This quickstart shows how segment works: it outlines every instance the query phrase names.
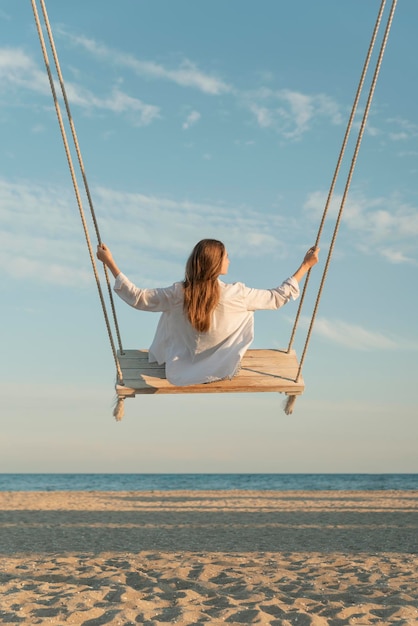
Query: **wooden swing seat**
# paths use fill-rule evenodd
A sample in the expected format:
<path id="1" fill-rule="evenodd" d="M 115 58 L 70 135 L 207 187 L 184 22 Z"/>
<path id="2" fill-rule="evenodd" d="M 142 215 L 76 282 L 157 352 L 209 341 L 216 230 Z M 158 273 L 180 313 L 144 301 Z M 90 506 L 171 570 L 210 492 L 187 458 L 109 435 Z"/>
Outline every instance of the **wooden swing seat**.
<path id="1" fill-rule="evenodd" d="M 282 392 L 288 395 L 299 395 L 303 393 L 304 385 L 302 377 L 295 383 L 298 370 L 298 363 L 294 349 L 289 352 L 271 349 L 249 349 L 243 358 L 240 371 L 233 379 L 180 387 L 170 384 L 165 377 L 165 366 L 148 362 L 148 350 L 126 350 L 122 353 L 117 353 L 123 376 L 123 385 L 117 384 L 115 389 L 119 398 L 132 397 L 138 394 L 236 393 L 249 392 Z"/>

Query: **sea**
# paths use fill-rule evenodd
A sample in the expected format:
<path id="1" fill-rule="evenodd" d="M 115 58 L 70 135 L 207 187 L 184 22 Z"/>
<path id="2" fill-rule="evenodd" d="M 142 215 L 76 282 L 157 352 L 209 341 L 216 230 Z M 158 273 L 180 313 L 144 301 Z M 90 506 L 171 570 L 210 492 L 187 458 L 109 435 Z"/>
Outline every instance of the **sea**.
<path id="1" fill-rule="evenodd" d="M 357 490 L 361 491 L 382 490 L 418 490 L 418 474 L 300 474 L 244 474 L 207 474 L 203 473 L 191 474 L 156 474 L 150 473 L 142 474 L 120 473 L 116 474 L 96 473 L 67 473 L 63 474 L 45 473 L 22 473 L 10 474 L 2 473 L 0 477 L 0 491 L 146 491 L 205 490 L 255 490 L 286 491 L 309 491 L 332 490 L 346 491 Z"/>

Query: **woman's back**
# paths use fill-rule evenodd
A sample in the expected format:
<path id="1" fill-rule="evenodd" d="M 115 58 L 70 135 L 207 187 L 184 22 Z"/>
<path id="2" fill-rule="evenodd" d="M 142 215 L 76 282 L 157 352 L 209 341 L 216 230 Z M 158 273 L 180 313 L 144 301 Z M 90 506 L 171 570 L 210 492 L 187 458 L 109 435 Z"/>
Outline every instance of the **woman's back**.
<path id="1" fill-rule="evenodd" d="M 318 247 L 309 249 L 302 263 L 293 276 L 274 289 L 264 290 L 247 288 L 243 283 L 225 284 L 218 277 L 228 272 L 229 260 L 224 244 L 218 240 L 204 239 L 196 244 L 186 264 L 185 280 L 166 288 L 142 289 L 135 286 L 120 270 L 106 244 L 99 244 L 97 252 L 98 258 L 107 265 L 115 278 L 115 290 L 123 300 L 135 308 L 145 311 L 160 312 L 161 316 L 154 339 L 149 351 L 149 360 L 166 365 L 166 375 L 169 381 L 179 386 L 203 383 L 233 377 L 239 368 L 241 360 L 254 337 L 253 312 L 259 309 L 276 309 L 299 296 L 299 282 L 310 268 L 318 262 Z"/>
<path id="2" fill-rule="evenodd" d="M 170 287 L 155 289 L 139 289 L 122 274 L 118 275 L 115 285 L 115 290 L 122 299 L 135 308 L 142 311 L 162 312 L 155 336 L 149 351 L 150 362 L 166 363 L 166 378 L 175 385 L 190 385 L 233 377 L 245 352 L 253 341 L 254 335 L 253 311 L 261 309 L 277 309 L 298 296 L 299 292 L 298 282 L 291 278 L 284 282 L 281 286 L 271 290 L 261 290 L 248 288 L 242 283 L 227 284 L 219 280 L 219 301 L 212 313 L 210 327 L 207 332 L 199 332 L 191 324 L 184 311 L 184 289 L 182 283 L 176 283 Z"/>

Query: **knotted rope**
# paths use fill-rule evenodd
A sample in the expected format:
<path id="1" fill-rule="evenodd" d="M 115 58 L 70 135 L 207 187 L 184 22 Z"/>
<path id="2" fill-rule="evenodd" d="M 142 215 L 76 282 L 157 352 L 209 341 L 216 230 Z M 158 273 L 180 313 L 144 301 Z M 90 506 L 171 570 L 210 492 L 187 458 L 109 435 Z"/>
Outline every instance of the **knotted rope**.
<path id="1" fill-rule="evenodd" d="M 123 384 L 123 377 L 118 358 L 103 294 L 85 215 L 67 136 L 53 78 L 47 50 L 37 7 L 36 0 L 31 0 L 34 16 L 54 103 L 72 181 L 87 245 L 104 317 L 117 372 L 117 377 L 119 384 Z M 68 120 L 83 182 L 98 243 L 101 244 L 101 238 L 81 153 L 73 119 L 71 113 L 63 78 L 44 0 L 40 0 L 42 12 L 61 90 L 65 105 Z M 122 344 L 112 291 L 106 266 L 104 266 L 104 270 L 117 338 L 120 352 L 123 352 Z M 120 416 L 120 410 L 115 409 L 115 417 Z"/>
<path id="2" fill-rule="evenodd" d="M 309 326 L 295 381 L 299 380 L 306 355 L 328 271 L 347 197 L 357 160 L 358 155 L 381 66 L 398 0 L 393 0 L 391 8 L 387 19 L 386 26 L 369 91 L 358 134 L 337 217 L 326 261 Z M 339 156 L 319 229 L 315 245 L 319 244 L 320 239 L 333 194 L 350 133 L 352 129 L 354 118 L 368 69 L 371 57 L 381 22 L 386 0 L 382 0 L 368 51 L 359 83 Z M 309 269 L 306 279 L 287 351 L 290 351 L 295 335 L 303 304 L 310 275 Z M 289 396 L 284 409 L 287 415 L 292 413 L 295 400 L 295 396 Z"/>

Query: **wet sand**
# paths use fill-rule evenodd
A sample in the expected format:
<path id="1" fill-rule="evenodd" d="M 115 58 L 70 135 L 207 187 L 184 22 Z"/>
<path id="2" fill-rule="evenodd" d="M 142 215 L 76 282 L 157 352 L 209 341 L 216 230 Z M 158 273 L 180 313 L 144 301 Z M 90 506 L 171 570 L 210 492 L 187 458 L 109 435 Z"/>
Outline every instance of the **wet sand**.
<path id="1" fill-rule="evenodd" d="M 267 624 L 289 626 L 331 626 L 379 624 L 418 625 L 418 492 L 305 492 L 190 491 L 177 492 L 0 492 L 0 624 L 102 625 L 219 624 Z"/>

